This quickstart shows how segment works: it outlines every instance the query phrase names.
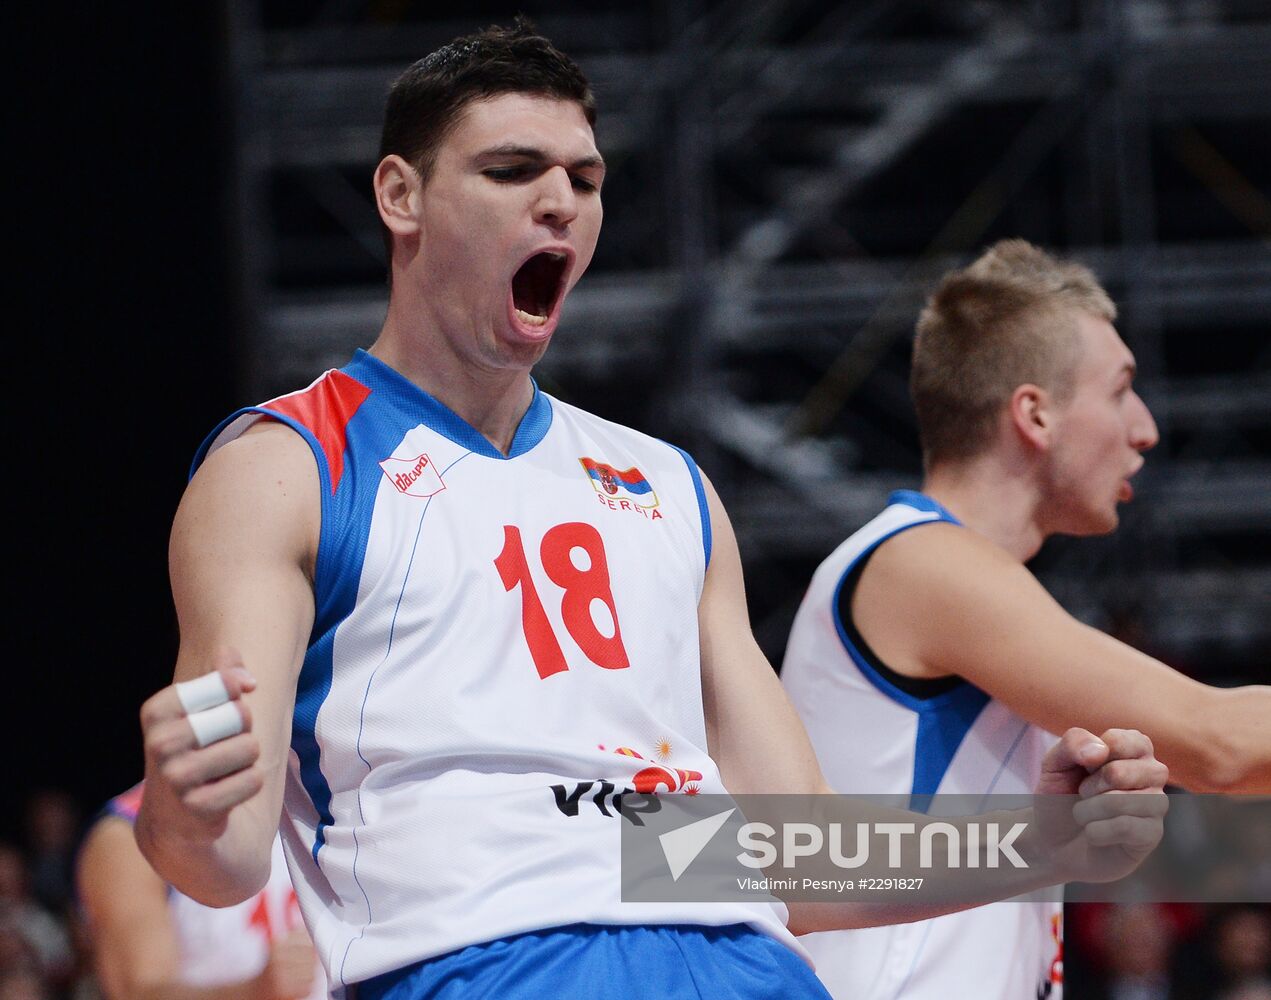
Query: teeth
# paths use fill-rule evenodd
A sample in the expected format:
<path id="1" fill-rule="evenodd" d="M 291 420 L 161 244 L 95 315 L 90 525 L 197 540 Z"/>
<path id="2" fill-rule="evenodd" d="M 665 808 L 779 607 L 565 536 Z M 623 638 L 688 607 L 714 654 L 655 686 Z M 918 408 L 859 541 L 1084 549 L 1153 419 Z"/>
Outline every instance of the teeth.
<path id="1" fill-rule="evenodd" d="M 553 261 L 560 262 L 566 260 L 566 254 L 559 252 L 545 251 L 546 255 L 550 257 Z"/>
<path id="2" fill-rule="evenodd" d="M 547 320 L 547 316 L 541 316 L 528 313 L 516 307 L 515 312 L 520 319 L 530 325 L 537 326 L 541 326 L 545 324 Z"/>

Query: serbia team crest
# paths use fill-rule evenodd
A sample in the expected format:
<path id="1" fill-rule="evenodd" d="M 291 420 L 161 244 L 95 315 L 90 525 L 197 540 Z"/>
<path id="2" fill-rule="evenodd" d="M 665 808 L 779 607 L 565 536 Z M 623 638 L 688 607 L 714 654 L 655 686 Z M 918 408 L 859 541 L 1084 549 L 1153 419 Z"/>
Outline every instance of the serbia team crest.
<path id="1" fill-rule="evenodd" d="M 659 502 L 651 484 L 641 471 L 635 466 L 622 471 L 609 464 L 595 460 L 589 457 L 580 457 L 580 462 L 587 473 L 594 489 L 599 493 L 617 500 L 626 500 L 635 506 L 648 510 L 658 507 Z"/>

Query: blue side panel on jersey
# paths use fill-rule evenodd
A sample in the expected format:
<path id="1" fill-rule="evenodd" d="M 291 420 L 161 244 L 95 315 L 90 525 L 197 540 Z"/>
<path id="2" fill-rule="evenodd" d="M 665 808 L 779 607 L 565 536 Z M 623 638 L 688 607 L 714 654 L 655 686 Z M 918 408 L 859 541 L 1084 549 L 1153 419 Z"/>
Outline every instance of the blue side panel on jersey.
<path id="1" fill-rule="evenodd" d="M 940 699 L 940 704 L 919 713 L 916 740 L 914 770 L 911 795 L 926 796 L 935 794 L 959 747 L 977 718 L 990 699 L 988 694 L 970 683 L 965 682 Z"/>
<path id="2" fill-rule="evenodd" d="M 600 925 L 577 924 L 516 935 L 476 945 L 365 981 L 357 986 L 357 1000 L 466 1000 L 471 997 L 497 997 L 501 1000 L 541 1000 L 546 997 L 586 997 L 590 1000 L 760 1000 L 828 1000 L 829 995 L 806 963 L 785 945 L 742 924 L 717 927 L 690 925 Z"/>
<path id="3" fill-rule="evenodd" d="M 702 534 L 706 568 L 709 568 L 712 549 L 712 533 L 710 515 L 706 496 L 700 472 L 696 463 L 687 452 L 675 445 L 668 442 L 669 446 L 675 449 L 682 456 L 688 467 L 693 484 L 698 503 L 702 527 Z"/>
<path id="4" fill-rule="evenodd" d="M 902 504 L 926 513 L 938 514 L 938 518 L 906 524 L 883 536 L 846 566 L 833 592 L 832 616 L 841 642 L 862 675 L 877 689 L 891 700 L 915 712 L 918 717 L 911 796 L 929 796 L 935 793 L 964 738 L 990 699 L 989 695 L 971 683 L 963 681 L 951 690 L 927 699 L 918 698 L 898 687 L 876 670 L 860 652 L 850 638 L 839 613 L 841 589 L 858 563 L 891 537 L 912 528 L 941 521 L 956 524 L 961 523 L 936 501 L 916 491 L 895 491 L 889 498 L 888 505 Z"/>
<path id="5" fill-rule="evenodd" d="M 330 690 L 333 679 L 333 652 L 335 628 L 331 627 L 307 650 L 298 685 L 293 716 L 291 745 L 298 757 L 301 782 L 312 802 L 319 817 L 311 853 L 316 863 L 320 849 L 325 841 L 325 830 L 335 822 L 331 813 L 332 791 L 321 769 L 320 752 L 316 737 L 317 716 Z"/>
<path id="6" fill-rule="evenodd" d="M 372 393 L 346 426 L 347 458 L 344 473 L 334 498 L 334 516 L 324 521 L 315 570 L 315 621 L 313 637 L 299 679 L 291 745 L 299 757 L 302 782 L 320 817 L 312 852 L 316 862 L 325 840 L 325 831 L 333 822 L 330 787 L 321 771 L 316 732 L 317 717 L 333 682 L 335 640 L 340 627 L 354 609 L 370 536 L 373 512 L 382 474 L 377 459 L 391 454 L 407 431 L 419 423 L 414 414 L 405 415 L 386 403 L 371 385 Z M 367 384 L 351 364 L 343 370 Z M 358 462 L 358 456 L 370 456 L 370 461 Z"/>
<path id="7" fill-rule="evenodd" d="M 515 433 L 508 454 L 504 455 L 463 418 L 394 369 L 360 348 L 343 371 L 380 395 L 381 401 L 392 404 L 404 413 L 411 414 L 414 420 L 409 426 L 421 423 L 470 451 L 488 458 L 502 460 L 515 458 L 527 452 L 541 441 L 550 427 L 553 413 L 550 402 L 531 379 L 533 390 L 532 400 Z"/>

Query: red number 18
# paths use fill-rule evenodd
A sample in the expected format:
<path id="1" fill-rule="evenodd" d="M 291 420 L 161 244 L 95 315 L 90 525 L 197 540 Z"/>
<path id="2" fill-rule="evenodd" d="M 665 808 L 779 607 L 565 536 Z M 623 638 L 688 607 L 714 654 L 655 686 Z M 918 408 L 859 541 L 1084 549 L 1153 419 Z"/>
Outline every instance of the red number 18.
<path id="1" fill-rule="evenodd" d="M 570 522 L 554 526 L 545 534 L 540 547 L 541 562 L 549 578 L 563 590 L 561 613 L 567 630 L 584 654 L 597 665 L 609 669 L 621 669 L 630 666 L 623 644 L 601 535 L 592 525 L 581 522 Z M 535 588 L 518 527 L 505 525 L 505 545 L 494 562 L 506 591 L 520 586 L 524 634 L 540 679 L 567 670 L 568 664 Z M 607 606 L 614 625 L 614 635 L 608 638 L 598 630 L 591 616 L 591 602 L 598 598 Z M 582 549 L 589 559 L 588 569 L 581 570 L 572 562 L 571 553 L 575 548 Z"/>

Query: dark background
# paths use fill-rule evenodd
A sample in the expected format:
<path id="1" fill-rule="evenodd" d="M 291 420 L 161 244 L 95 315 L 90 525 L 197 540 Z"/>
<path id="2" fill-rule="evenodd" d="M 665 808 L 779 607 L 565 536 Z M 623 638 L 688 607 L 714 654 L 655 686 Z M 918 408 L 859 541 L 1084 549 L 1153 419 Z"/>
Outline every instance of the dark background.
<path id="1" fill-rule="evenodd" d="M 17 39 L 19 68 L 7 102 L 17 119 L 7 153 L 19 174 L 9 192 L 13 287 L 19 308 L 8 335 L 20 358 L 7 375 L 18 456 L 8 464 L 15 552 L 8 698 L 4 699 L 5 730 L 11 741 L 11 808 L 4 810 L 5 834 L 14 838 L 27 792 L 45 786 L 63 787 L 88 808 L 138 780 L 142 766 L 137 711 L 142 700 L 171 677 L 176 633 L 166 574 L 166 538 L 192 453 L 202 437 L 234 404 L 235 351 L 230 334 L 222 165 L 228 129 L 219 67 L 221 24 L 212 5 L 159 3 L 40 9 L 27 4 Z"/>

